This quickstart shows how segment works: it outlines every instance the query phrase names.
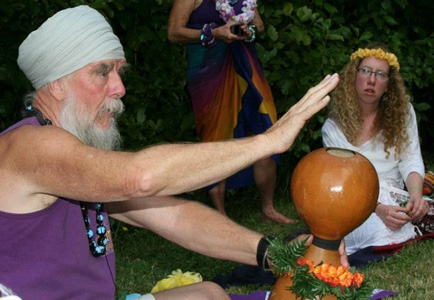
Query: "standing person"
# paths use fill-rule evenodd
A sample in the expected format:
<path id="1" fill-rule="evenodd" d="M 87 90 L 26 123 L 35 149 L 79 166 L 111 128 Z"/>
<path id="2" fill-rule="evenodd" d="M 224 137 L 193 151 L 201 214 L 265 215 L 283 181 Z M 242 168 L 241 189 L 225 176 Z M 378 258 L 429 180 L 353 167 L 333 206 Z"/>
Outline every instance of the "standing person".
<path id="1" fill-rule="evenodd" d="M 24 299 L 40 300 L 81 299 L 115 299 L 115 256 L 108 215 L 131 225 L 147 229 L 190 250 L 216 258 L 231 260 L 245 264 L 264 266 L 268 241 L 260 234 L 238 225 L 212 209 L 199 203 L 176 198 L 171 196 L 203 187 L 223 179 L 263 158 L 285 151 L 292 145 L 297 135 L 309 118 L 329 103 L 328 94 L 339 82 L 337 74 L 327 77 L 318 85 L 314 87 L 273 126 L 265 133 L 244 139 L 209 143 L 157 145 L 135 152 L 112 151 L 119 146 L 119 134 L 116 127 L 116 118 L 123 110 L 122 98 L 126 92 L 120 76 L 127 66 L 122 45 L 103 16 L 89 6 L 79 6 L 60 11 L 31 33 L 19 47 L 18 64 L 35 89 L 27 98 L 26 108 L 30 116 L 0 133 L 0 283 Z M 141 297 L 153 300 L 193 300 L 230 299 L 224 290 L 215 283 L 203 282 Z M 345 253 L 341 247 L 342 261 L 347 264 Z"/>
<path id="2" fill-rule="evenodd" d="M 432 224 L 428 223 L 426 217 L 429 210 L 428 202 L 422 198 L 424 167 L 420 147 L 415 113 L 399 71 L 400 67 L 397 57 L 382 45 L 370 45 L 353 53 L 350 61 L 343 69 L 340 74 L 341 81 L 333 93 L 330 116 L 322 127 L 323 145 L 354 150 L 366 156 L 373 164 L 378 174 L 380 182 L 380 193 L 375 211 L 361 226 L 345 237 L 348 255 L 368 246 L 379 246 L 403 242 L 416 237 L 415 227 L 433 231 Z M 409 203 L 400 207 L 397 194 L 406 186 L 410 195 Z M 434 214 L 432 208 L 430 214 Z M 418 223 L 417 227 L 412 223 Z"/>
<path id="3" fill-rule="evenodd" d="M 193 107 L 197 131 L 202 142 L 216 141 L 240 138 L 263 133 L 276 122 L 277 117 L 270 86 L 265 78 L 256 53 L 254 40 L 264 31 L 264 25 L 256 7 L 256 0 L 175 0 L 170 15 L 168 30 L 168 37 L 171 42 L 187 44 L 187 84 Z M 295 222 L 275 210 L 273 202 L 279 156 L 275 155 L 261 160 L 250 167 L 220 182 L 208 190 L 214 205 L 219 212 L 226 215 L 224 203 L 226 189 L 235 189 L 255 183 L 259 190 L 262 209 L 261 217 L 265 221 L 271 221 L 287 224 Z"/>

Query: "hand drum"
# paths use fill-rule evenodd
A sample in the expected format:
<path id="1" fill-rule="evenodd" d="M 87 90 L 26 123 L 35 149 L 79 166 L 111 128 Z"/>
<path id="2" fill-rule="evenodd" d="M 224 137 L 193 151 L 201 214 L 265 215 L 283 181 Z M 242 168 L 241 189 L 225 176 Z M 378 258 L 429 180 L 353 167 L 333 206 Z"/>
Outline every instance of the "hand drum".
<path id="1" fill-rule="evenodd" d="M 321 262 L 339 266 L 340 262 L 338 248 L 342 238 L 363 223 L 375 209 L 379 191 L 379 182 L 377 173 L 371 162 L 365 157 L 359 153 L 345 149 L 335 148 L 321 148 L 310 153 L 300 160 L 295 169 L 291 181 L 291 195 L 297 211 L 306 224 L 310 231 L 314 236 L 314 241 L 308 248 L 305 257 L 317 264 Z M 295 299 L 294 294 L 285 288 L 293 283 L 287 275 L 278 279 L 270 295 L 270 300 L 288 300 Z M 322 299 L 337 299 L 333 296 L 327 296 Z"/>

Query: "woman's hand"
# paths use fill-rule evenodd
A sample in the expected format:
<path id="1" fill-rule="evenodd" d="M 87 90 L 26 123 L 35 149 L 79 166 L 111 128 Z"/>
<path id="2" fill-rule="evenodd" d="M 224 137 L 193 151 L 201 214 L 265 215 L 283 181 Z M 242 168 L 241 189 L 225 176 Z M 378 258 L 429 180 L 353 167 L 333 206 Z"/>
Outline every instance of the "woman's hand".
<path id="1" fill-rule="evenodd" d="M 348 261 L 348 257 L 345 248 L 345 243 L 344 239 L 342 239 L 338 251 L 340 257 L 340 261 L 341 265 L 347 268 L 351 267 L 350 266 Z M 313 240 L 313 235 L 306 234 L 302 234 L 298 236 L 290 243 L 297 241 L 301 241 L 306 240 L 305 245 L 308 246 L 312 244 Z"/>
<path id="2" fill-rule="evenodd" d="M 409 211 L 409 215 L 412 221 L 418 222 L 427 214 L 429 209 L 429 205 L 427 201 L 423 197 L 423 178 L 420 173 L 415 172 L 411 172 L 408 176 L 406 180 L 406 185 L 410 194 L 410 199 L 406 206 Z"/>
<path id="3" fill-rule="evenodd" d="M 248 37 L 247 32 L 247 26 L 245 23 L 229 22 L 228 23 L 222 26 L 214 28 L 212 31 L 214 38 L 224 41 L 226 43 L 231 43 L 238 40 L 244 40 Z M 240 24 L 243 35 L 239 35 L 233 34 L 230 27 L 237 24 Z"/>
<path id="4" fill-rule="evenodd" d="M 412 221 L 418 222 L 419 221 L 427 214 L 429 209 L 429 205 L 427 201 L 420 196 L 418 197 L 411 197 L 410 200 L 406 206 L 406 207 L 409 211 L 409 215 Z"/>
<path id="5" fill-rule="evenodd" d="M 350 266 L 348 260 L 348 258 L 345 247 L 345 242 L 343 238 L 340 245 L 340 246 L 338 250 L 339 256 L 340 254 L 340 261 L 341 265 L 347 268 L 351 267 Z"/>
<path id="6" fill-rule="evenodd" d="M 411 210 L 407 207 L 403 207 L 392 205 L 378 204 L 375 212 L 380 218 L 386 226 L 390 229 L 394 231 L 398 230 L 407 223 L 411 221 L 411 218 L 407 215 Z"/>

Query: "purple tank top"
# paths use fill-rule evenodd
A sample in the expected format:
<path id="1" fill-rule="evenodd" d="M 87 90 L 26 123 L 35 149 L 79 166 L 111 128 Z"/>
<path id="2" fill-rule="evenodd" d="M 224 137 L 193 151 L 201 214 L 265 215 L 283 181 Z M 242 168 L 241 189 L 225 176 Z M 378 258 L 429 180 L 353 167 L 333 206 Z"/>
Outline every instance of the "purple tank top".
<path id="1" fill-rule="evenodd" d="M 11 289 L 17 295 L 24 300 L 89 299 L 115 299 L 115 256 L 107 214 L 104 213 L 104 224 L 107 228 L 109 241 L 106 256 L 94 257 L 90 252 L 84 223 L 80 206 L 78 201 L 58 198 L 53 204 L 42 210 L 33 213 L 19 214 L 8 213 L 0 211 L 0 283 Z M 39 125 L 36 118 L 27 118 L 16 124 L 0 134 L 0 136 L 23 125 Z M 94 205 L 89 205 L 89 216 L 91 220 L 91 228 L 95 233 L 95 214 Z"/>
<path id="2" fill-rule="evenodd" d="M 216 10 L 215 5 L 216 5 L 215 1 L 209 0 L 204 0 L 190 15 L 189 20 L 186 27 L 196 29 L 201 29 L 204 24 L 210 23 L 214 23 L 220 26 L 225 24 L 225 22 L 220 16 L 219 12 Z M 238 0 L 236 4 L 232 5 L 236 14 L 240 14 L 242 12 L 241 9 L 243 5 L 243 0 Z"/>

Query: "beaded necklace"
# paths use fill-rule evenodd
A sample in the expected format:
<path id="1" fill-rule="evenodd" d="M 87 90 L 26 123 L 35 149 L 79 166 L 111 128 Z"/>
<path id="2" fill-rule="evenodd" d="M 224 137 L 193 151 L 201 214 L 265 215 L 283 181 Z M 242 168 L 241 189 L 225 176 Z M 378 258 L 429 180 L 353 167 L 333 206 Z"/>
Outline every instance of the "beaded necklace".
<path id="1" fill-rule="evenodd" d="M 29 104 L 29 105 L 26 106 L 26 110 L 23 113 L 24 117 L 31 116 L 35 116 L 40 124 L 41 126 L 48 125 L 52 125 L 52 124 L 51 120 L 47 119 L 45 119 L 40 111 Z"/>
<path id="2" fill-rule="evenodd" d="M 104 217 L 102 213 L 103 209 L 103 204 L 99 202 L 95 203 L 96 221 L 97 225 L 96 230 L 98 238 L 96 242 L 93 238 L 94 236 L 93 230 L 89 227 L 91 223 L 88 214 L 88 209 L 83 201 L 79 201 L 85 225 L 90 249 L 92 255 L 96 257 L 104 255 L 106 252 L 106 246 L 108 241 L 105 235 L 107 230 L 103 224 L 104 220 Z M 52 125 L 51 120 L 45 119 L 40 111 L 36 108 L 35 108 L 30 104 L 26 106 L 26 111 L 23 112 L 24 116 L 32 115 L 36 117 L 41 126 Z"/>
<path id="3" fill-rule="evenodd" d="M 105 235 L 107 230 L 105 226 L 103 225 L 104 217 L 102 213 L 103 207 L 103 203 L 95 203 L 96 221 L 97 225 L 96 230 L 98 238 L 96 242 L 94 239 L 94 233 L 90 226 L 91 223 L 88 214 L 88 209 L 85 203 L 80 201 L 80 205 L 85 225 L 90 249 L 92 255 L 96 257 L 104 255 L 106 252 L 106 246 L 108 241 Z"/>
<path id="4" fill-rule="evenodd" d="M 244 0 L 242 9 L 243 13 L 236 15 L 232 4 L 237 3 L 230 0 L 216 0 L 216 10 L 219 11 L 221 17 L 226 23 L 230 21 L 248 23 L 253 20 L 254 16 L 254 10 L 257 6 L 256 0 Z"/>

